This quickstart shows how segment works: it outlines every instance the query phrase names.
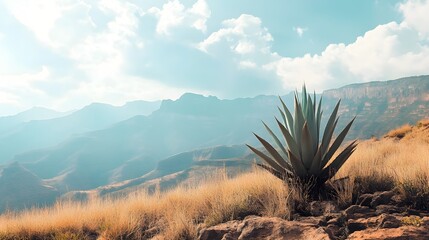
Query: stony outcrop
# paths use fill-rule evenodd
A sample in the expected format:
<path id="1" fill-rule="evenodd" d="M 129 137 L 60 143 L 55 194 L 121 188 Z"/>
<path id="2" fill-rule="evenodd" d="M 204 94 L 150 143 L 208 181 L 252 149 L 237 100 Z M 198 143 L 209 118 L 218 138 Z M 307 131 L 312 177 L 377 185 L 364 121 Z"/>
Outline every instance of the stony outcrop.
<path id="1" fill-rule="evenodd" d="M 362 195 L 359 200 L 363 205 L 352 205 L 345 209 L 341 210 L 331 201 L 311 202 L 309 205 L 309 212 L 311 216 L 304 216 L 297 214 L 293 215 L 293 220 L 287 220 L 275 217 L 248 216 L 242 220 L 237 220 L 231 221 L 214 226 L 202 228 L 199 233 L 199 239 L 204 240 L 261 239 L 330 239 L 334 240 L 347 239 L 375 239 L 379 240 L 384 239 L 394 240 L 411 239 L 429 239 L 429 213 L 410 209 L 397 202 L 398 196 L 395 192 L 390 191 Z"/>
<path id="2" fill-rule="evenodd" d="M 272 217 L 266 217 L 250 216 L 241 221 L 232 221 L 215 226 L 203 229 L 200 232 L 199 239 L 204 240 L 213 240 L 217 239 L 221 240 L 244 239 L 285 239 L 283 240 L 292 239 L 306 239 L 325 240 L 329 240 L 330 238 L 326 231 L 321 227 L 313 223 L 294 221 L 287 221 L 280 218 Z"/>

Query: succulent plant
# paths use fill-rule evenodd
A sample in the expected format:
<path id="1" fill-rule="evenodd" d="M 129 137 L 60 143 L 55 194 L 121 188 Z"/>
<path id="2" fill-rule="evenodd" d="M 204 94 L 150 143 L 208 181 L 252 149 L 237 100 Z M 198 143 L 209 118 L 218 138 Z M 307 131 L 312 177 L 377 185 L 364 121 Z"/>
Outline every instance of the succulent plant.
<path id="1" fill-rule="evenodd" d="M 337 115 L 340 103 L 339 100 L 328 120 L 322 135 L 321 128 L 321 121 L 323 113 L 321 108 L 322 102 L 321 96 L 317 105 L 315 92 L 313 98 L 308 94 L 304 85 L 302 89 L 302 96 L 300 100 L 296 91 L 294 101 L 294 116 L 289 110 L 283 101 L 279 96 L 282 108 L 278 107 L 283 121 L 276 120 L 278 126 L 283 136 L 285 145 L 281 141 L 271 129 L 263 122 L 266 129 L 273 139 L 278 148 L 275 147 L 255 133 L 254 134 L 269 154 L 268 155 L 251 146 L 247 145 L 254 153 L 264 160 L 265 164 L 257 164 L 282 179 L 297 179 L 305 182 L 314 181 L 316 185 L 324 184 L 327 180 L 333 177 L 355 150 L 356 146 L 356 141 L 352 142 L 346 147 L 331 161 L 331 159 L 340 146 L 348 132 L 354 120 L 353 118 L 331 144 L 331 140 L 335 129 L 339 119 Z"/>

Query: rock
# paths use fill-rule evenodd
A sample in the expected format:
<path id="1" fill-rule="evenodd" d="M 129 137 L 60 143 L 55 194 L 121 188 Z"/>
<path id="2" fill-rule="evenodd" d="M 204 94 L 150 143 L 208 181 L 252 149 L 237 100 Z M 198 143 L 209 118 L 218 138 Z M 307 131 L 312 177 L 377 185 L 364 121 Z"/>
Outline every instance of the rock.
<path id="1" fill-rule="evenodd" d="M 423 217 L 421 221 L 421 226 L 422 226 L 427 229 L 429 229 L 429 217 Z"/>
<path id="2" fill-rule="evenodd" d="M 421 215 L 419 211 L 412 209 L 407 209 L 406 214 L 407 212 L 407 216 L 408 215 L 420 216 Z"/>
<path id="3" fill-rule="evenodd" d="M 375 215 L 375 211 L 369 208 L 370 207 L 355 205 L 353 205 L 344 210 L 344 213 L 347 219 L 355 219 L 364 217 L 373 216 Z"/>
<path id="4" fill-rule="evenodd" d="M 364 206 L 368 206 L 369 207 L 373 199 L 373 194 L 366 193 L 368 194 L 363 194 L 359 196 L 357 201 L 358 205 Z"/>
<path id="5" fill-rule="evenodd" d="M 378 224 L 378 228 L 397 228 L 401 226 L 401 221 L 394 216 L 385 214 L 381 214 L 381 215 L 377 217 L 376 221 Z"/>
<path id="6" fill-rule="evenodd" d="M 246 218 L 242 221 L 232 221 L 215 226 L 203 229 L 200 231 L 198 239 L 205 240 L 213 240 L 220 239 L 218 240 L 237 239 L 267 239 L 265 240 L 274 239 L 313 239 L 326 240 L 330 239 L 328 233 L 323 228 L 311 223 L 303 223 L 295 221 L 289 221 L 274 217 L 256 217 Z"/>
<path id="7" fill-rule="evenodd" d="M 360 231 L 364 230 L 368 228 L 373 228 L 377 229 L 386 228 L 397 228 L 401 226 L 401 220 L 392 215 L 385 214 L 381 214 L 381 215 L 374 217 L 365 218 L 353 219 L 349 219 L 347 222 L 347 229 L 349 234 L 354 233 L 352 232 Z"/>
<path id="8" fill-rule="evenodd" d="M 397 207 L 393 205 L 378 205 L 376 208 L 376 214 L 379 215 L 385 213 L 385 214 L 400 213 L 405 211 L 405 209 Z"/>
<path id="9" fill-rule="evenodd" d="M 301 223 L 307 223 L 319 226 L 325 226 L 327 225 L 327 221 L 325 216 L 320 216 L 316 217 L 299 217 L 294 220 L 297 221 Z"/>
<path id="10" fill-rule="evenodd" d="M 327 221 L 327 225 L 331 225 L 344 226 L 346 221 L 346 219 L 345 215 L 339 213 L 337 214 L 331 214 L 326 216 Z"/>
<path id="11" fill-rule="evenodd" d="M 198 239 L 204 240 L 217 239 L 224 239 L 225 234 L 226 235 L 233 236 L 237 234 L 237 229 L 240 222 L 236 220 L 220 224 L 212 227 L 206 228 L 201 230 Z"/>
<path id="12" fill-rule="evenodd" d="M 356 219 L 351 219 L 347 221 L 347 227 L 348 233 L 352 233 L 356 231 L 360 231 L 366 229 L 367 227 L 367 223 L 364 221 L 359 220 L 361 219 L 355 220 Z"/>
<path id="13" fill-rule="evenodd" d="M 404 200 L 405 200 L 403 195 L 399 194 L 395 194 L 392 198 L 392 203 L 393 201 L 394 205 L 399 206 L 404 206 Z"/>
<path id="14" fill-rule="evenodd" d="M 346 229 L 345 227 L 341 227 L 333 224 L 332 225 L 328 225 L 328 226 L 324 228 L 325 230 L 328 234 L 331 239 L 345 239 L 346 233 Z"/>
<path id="15" fill-rule="evenodd" d="M 370 204 L 370 206 L 374 208 L 379 205 L 385 204 L 389 204 L 392 200 L 392 198 L 395 194 L 395 192 L 393 191 L 386 191 L 382 192 L 378 192 L 374 193 L 373 199 L 372 200 Z"/>
<path id="16" fill-rule="evenodd" d="M 372 228 L 368 228 L 364 230 L 355 232 L 349 235 L 347 239 L 353 240 L 354 239 L 375 239 L 380 240 L 384 239 L 395 240 L 406 240 L 410 239 L 417 240 L 424 240 L 429 239 L 429 234 L 428 230 L 422 227 L 406 226 L 396 228 L 384 228 L 380 229 Z"/>
<path id="17" fill-rule="evenodd" d="M 320 216 L 326 214 L 333 213 L 337 213 L 339 212 L 339 208 L 337 204 L 335 202 L 331 201 L 314 201 L 310 203 L 309 210 L 311 215 L 314 216 Z"/>
<path id="18" fill-rule="evenodd" d="M 392 240 L 409 239 L 429 239 L 429 217 L 426 212 L 420 212 L 419 216 L 401 215 L 406 209 L 392 205 L 378 204 L 375 209 L 365 206 L 353 205 L 341 212 L 335 213 L 326 213 L 320 216 L 296 216 L 295 221 L 288 221 L 280 218 L 272 217 L 248 216 L 241 220 L 237 220 L 224 223 L 212 227 L 204 228 L 199 231 L 199 239 L 209 240 L 229 240 L 260 239 L 264 240 L 275 239 L 330 239 L 334 240 L 347 239 L 388 239 Z M 382 196 L 380 202 L 389 198 L 390 193 L 383 192 L 375 194 L 374 198 Z M 313 202 L 312 207 L 321 206 Z"/>

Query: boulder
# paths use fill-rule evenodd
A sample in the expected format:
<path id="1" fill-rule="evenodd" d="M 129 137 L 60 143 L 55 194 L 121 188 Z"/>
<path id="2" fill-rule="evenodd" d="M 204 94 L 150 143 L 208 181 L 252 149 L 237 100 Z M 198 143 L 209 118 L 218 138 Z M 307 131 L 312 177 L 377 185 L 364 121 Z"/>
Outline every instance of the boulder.
<path id="1" fill-rule="evenodd" d="M 355 219 L 365 217 L 375 216 L 375 212 L 374 210 L 369 208 L 370 207 L 355 205 L 353 205 L 344 210 L 344 213 L 347 219 Z"/>
<path id="2" fill-rule="evenodd" d="M 395 197 L 395 192 L 393 191 L 385 191 L 383 192 L 377 192 L 373 194 L 373 196 L 370 206 L 374 208 L 379 205 L 392 203 L 392 199 L 394 195 Z"/>
<path id="3" fill-rule="evenodd" d="M 200 231 L 198 239 L 207 240 L 248 239 L 264 239 L 268 240 L 281 239 L 308 239 L 329 240 L 330 238 L 327 232 L 323 228 L 311 223 L 304 223 L 296 221 L 289 221 L 274 217 L 259 217 L 255 216 L 253 217 L 249 217 L 240 222 L 236 221 L 232 221 L 208 228 L 204 228 Z"/>
<path id="4" fill-rule="evenodd" d="M 319 216 L 332 213 L 337 213 L 340 211 L 338 206 L 335 202 L 331 201 L 314 201 L 310 203 L 309 208 L 310 214 L 313 216 Z"/>
<path id="5" fill-rule="evenodd" d="M 358 239 L 367 239 L 388 240 L 386 239 L 393 240 L 406 240 L 410 239 L 417 240 L 424 240 L 429 239 L 429 234 L 428 230 L 422 227 L 408 226 L 404 226 L 397 228 L 383 228 L 379 229 L 375 228 L 368 228 L 362 231 L 357 231 L 349 235 L 347 239 L 353 240 Z"/>
<path id="6" fill-rule="evenodd" d="M 372 201 L 374 196 L 373 195 L 373 194 L 366 193 L 368 194 L 363 194 L 358 197 L 357 203 L 358 205 L 370 207 L 372 205 L 370 205 Z"/>
<path id="7" fill-rule="evenodd" d="M 235 221 L 231 221 L 207 228 L 201 230 L 200 232 L 199 239 L 205 240 L 214 239 L 226 239 L 225 236 L 228 237 L 236 236 L 237 232 L 238 225 L 240 224 L 240 221 L 234 220 Z"/>
<path id="8" fill-rule="evenodd" d="M 396 217 L 392 215 L 382 214 L 376 218 L 376 221 L 378 224 L 377 228 L 397 228 L 401 226 L 401 221 Z"/>
<path id="9" fill-rule="evenodd" d="M 379 215 L 384 213 L 385 214 L 389 214 L 405 212 L 405 210 L 406 209 L 402 208 L 392 205 L 378 205 L 376 208 L 376 214 Z"/>

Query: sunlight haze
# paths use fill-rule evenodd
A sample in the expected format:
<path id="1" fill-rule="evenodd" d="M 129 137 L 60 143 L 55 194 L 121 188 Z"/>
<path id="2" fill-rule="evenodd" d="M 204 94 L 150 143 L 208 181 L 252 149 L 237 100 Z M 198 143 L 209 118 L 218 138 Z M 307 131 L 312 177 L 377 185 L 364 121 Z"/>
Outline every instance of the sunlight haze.
<path id="1" fill-rule="evenodd" d="M 101 102 L 116 105 L 139 99 L 148 100 L 176 99 L 186 92 L 191 92 L 227 98 L 248 97 L 264 94 L 283 95 L 306 83 L 309 88 L 318 92 L 352 83 L 393 79 L 406 76 L 426 74 L 429 63 L 429 3 L 424 1 L 360 1 L 346 2 L 337 0 L 328 2 L 298 1 L 244 1 L 211 0 L 129 1 L 111 0 L 91 1 L 1 0 L 0 8 L 0 115 L 14 114 L 35 106 L 41 106 L 60 111 L 67 111 L 80 108 L 93 102 Z"/>

